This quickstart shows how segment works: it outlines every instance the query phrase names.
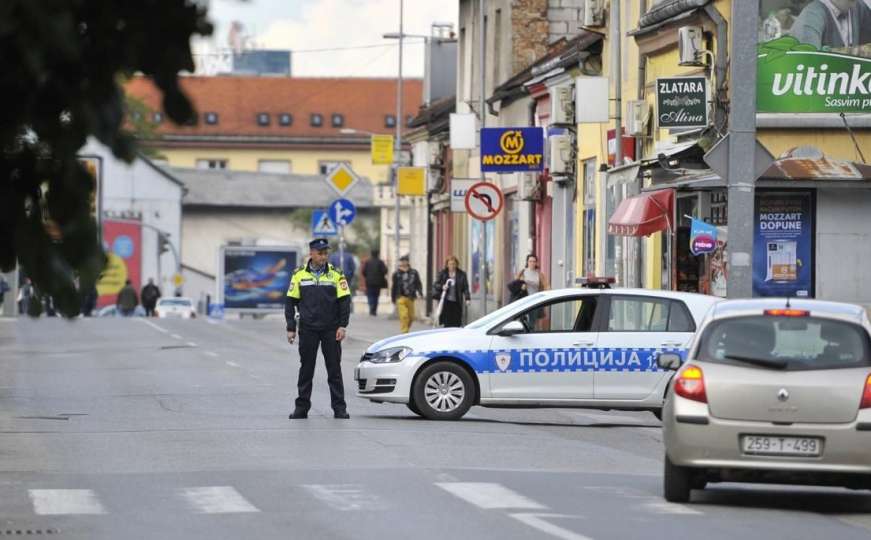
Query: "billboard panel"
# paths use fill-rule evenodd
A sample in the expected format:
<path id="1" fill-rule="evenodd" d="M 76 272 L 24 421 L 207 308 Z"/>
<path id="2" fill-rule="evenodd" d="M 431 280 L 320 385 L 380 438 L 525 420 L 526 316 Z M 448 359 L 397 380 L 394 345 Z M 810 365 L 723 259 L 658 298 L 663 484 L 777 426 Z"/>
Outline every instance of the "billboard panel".
<path id="1" fill-rule="evenodd" d="M 246 247 L 226 246 L 221 248 L 219 256 L 219 273 L 218 277 L 219 293 L 225 310 L 244 310 L 261 312 L 270 310 L 283 311 L 286 293 L 288 289 L 292 272 L 300 262 L 299 249 L 287 246 L 254 246 Z"/>
<path id="2" fill-rule="evenodd" d="M 138 294 L 141 286 L 141 223 L 131 220 L 119 220 L 103 219 L 102 224 L 102 234 L 103 248 L 107 257 L 107 264 L 97 283 L 98 298 L 97 307 L 102 307 L 116 303 L 117 296 L 127 280 L 131 281 Z"/>
<path id="3" fill-rule="evenodd" d="M 814 296 L 813 269 L 813 203 L 812 192 L 758 192 L 756 198 L 753 255 L 753 296 L 810 297 Z"/>
<path id="4" fill-rule="evenodd" d="M 757 108 L 759 112 L 778 113 L 871 113 L 871 0 L 760 0 L 760 21 L 757 69 Z"/>
<path id="5" fill-rule="evenodd" d="M 544 166 L 544 132 L 542 128 L 534 127 L 510 127 L 506 128 L 481 128 L 481 172 L 510 172 L 541 171 Z"/>

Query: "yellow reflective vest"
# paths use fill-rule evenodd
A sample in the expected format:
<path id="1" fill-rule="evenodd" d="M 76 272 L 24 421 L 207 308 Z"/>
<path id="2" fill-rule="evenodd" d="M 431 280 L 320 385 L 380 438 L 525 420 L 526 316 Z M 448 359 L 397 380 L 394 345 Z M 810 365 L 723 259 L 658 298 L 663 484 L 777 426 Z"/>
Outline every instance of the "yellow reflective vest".
<path id="1" fill-rule="evenodd" d="M 287 293 L 285 312 L 287 331 L 296 330 L 297 318 L 300 327 L 316 330 L 334 329 L 348 326 L 351 308 L 351 292 L 347 281 L 342 272 L 328 263 L 322 273 L 316 274 L 311 271 L 310 263 L 294 270 Z"/>

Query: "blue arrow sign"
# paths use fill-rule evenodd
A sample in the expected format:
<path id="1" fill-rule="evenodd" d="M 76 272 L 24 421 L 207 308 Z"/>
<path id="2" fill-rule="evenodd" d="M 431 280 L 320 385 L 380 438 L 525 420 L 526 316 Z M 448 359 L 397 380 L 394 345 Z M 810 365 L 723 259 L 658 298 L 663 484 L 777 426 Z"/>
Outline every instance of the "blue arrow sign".
<path id="1" fill-rule="evenodd" d="M 330 217 L 329 213 L 325 210 L 314 210 L 312 214 L 312 224 L 311 222 L 312 236 L 316 237 L 333 236 L 337 235 L 338 230 L 335 224 Z"/>
<path id="2" fill-rule="evenodd" d="M 350 200 L 342 198 L 333 201 L 328 208 L 329 216 L 333 223 L 339 226 L 347 226 L 352 223 L 356 215 L 356 207 Z"/>

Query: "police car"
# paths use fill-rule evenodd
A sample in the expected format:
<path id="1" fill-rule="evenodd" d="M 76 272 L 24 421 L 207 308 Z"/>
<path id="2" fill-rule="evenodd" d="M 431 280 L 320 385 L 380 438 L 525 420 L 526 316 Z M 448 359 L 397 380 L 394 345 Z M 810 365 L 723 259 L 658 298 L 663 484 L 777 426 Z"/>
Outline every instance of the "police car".
<path id="1" fill-rule="evenodd" d="M 406 404 L 411 411 L 428 419 L 453 420 L 461 418 L 474 404 L 487 407 L 568 407 L 627 410 L 648 410 L 659 416 L 671 373 L 660 369 L 655 361 L 657 352 L 676 352 L 683 357 L 696 329 L 718 298 L 690 293 L 636 289 L 574 289 L 543 291 L 509 304 L 462 328 L 428 330 L 385 339 L 369 347 L 354 372 L 359 396 L 377 402 Z"/>

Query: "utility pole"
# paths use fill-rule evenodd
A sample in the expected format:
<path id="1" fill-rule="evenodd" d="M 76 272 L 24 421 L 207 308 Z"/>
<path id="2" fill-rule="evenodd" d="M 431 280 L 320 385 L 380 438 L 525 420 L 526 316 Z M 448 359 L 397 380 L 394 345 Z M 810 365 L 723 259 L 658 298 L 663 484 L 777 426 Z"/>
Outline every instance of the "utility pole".
<path id="1" fill-rule="evenodd" d="M 730 80 L 741 82 L 730 86 L 728 177 L 728 263 L 727 298 L 744 298 L 752 296 L 752 274 L 754 191 L 756 178 L 754 158 L 756 154 L 756 123 L 757 33 L 759 14 L 758 1 L 732 2 L 732 30 L 730 68 Z"/>
<path id="2" fill-rule="evenodd" d="M 480 60 L 479 64 L 480 76 L 479 106 L 480 118 L 480 126 L 482 130 L 486 125 L 485 92 L 486 74 L 486 49 L 485 0 L 479 0 L 479 14 L 478 18 L 479 26 L 479 48 Z M 481 308 L 482 310 L 480 316 L 485 316 L 488 311 L 487 299 L 488 291 L 487 282 L 489 275 L 489 271 L 487 257 L 487 221 L 481 221 L 481 232 L 483 239 L 479 244 L 482 248 L 482 252 L 479 258 L 481 265 L 481 289 L 482 293 Z M 482 171 L 481 180 L 485 182 L 486 178 Z M 479 135 L 479 153 L 482 149 Z"/>
<path id="3" fill-rule="evenodd" d="M 611 73 L 611 77 L 614 82 L 614 107 L 615 133 L 614 138 L 615 152 L 614 167 L 618 168 L 623 165 L 622 128 L 622 84 L 621 23 L 620 0 L 611 0 L 610 7 Z M 615 241 L 614 273 L 619 286 L 627 286 L 625 266 L 628 253 L 627 247 L 629 242 L 626 237 L 618 237 Z"/>
<path id="4" fill-rule="evenodd" d="M 398 168 L 401 163 L 402 139 L 402 127 L 403 123 L 402 110 L 403 63 L 403 41 L 404 37 L 403 16 L 403 8 L 404 0 L 399 0 L 399 34 L 398 38 L 399 42 L 396 111 L 396 120 L 394 144 L 394 163 L 392 171 L 393 177 L 393 186 L 395 202 L 395 219 L 394 223 L 395 243 L 395 256 L 394 265 L 398 267 L 398 261 L 401 256 L 400 251 L 400 213 L 401 209 L 400 198 L 398 192 Z"/>

